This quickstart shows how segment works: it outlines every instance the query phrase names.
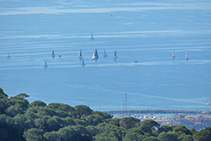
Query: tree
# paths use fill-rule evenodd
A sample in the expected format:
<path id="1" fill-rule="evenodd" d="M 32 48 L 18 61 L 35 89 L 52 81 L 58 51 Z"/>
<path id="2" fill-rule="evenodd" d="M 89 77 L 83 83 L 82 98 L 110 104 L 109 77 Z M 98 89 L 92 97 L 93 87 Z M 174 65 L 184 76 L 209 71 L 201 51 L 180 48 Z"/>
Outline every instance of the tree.
<path id="1" fill-rule="evenodd" d="M 178 125 L 180 126 L 176 126 L 173 130 L 175 132 L 180 134 L 184 133 L 188 135 L 192 135 L 191 131 L 188 129 L 183 125 Z"/>
<path id="2" fill-rule="evenodd" d="M 16 133 L 18 137 L 18 138 L 22 139 L 24 137 L 22 137 L 25 126 L 25 118 L 23 114 L 18 114 L 13 118 L 14 120 L 14 127 L 16 131 Z"/>
<path id="3" fill-rule="evenodd" d="M 78 119 L 74 119 L 74 121 L 76 124 L 77 125 L 87 126 L 88 125 L 87 121 Z"/>
<path id="4" fill-rule="evenodd" d="M 5 111 L 8 106 L 8 98 L 6 96 L 2 96 L 2 94 L 0 94 L 0 114 L 6 113 L 5 112 Z"/>
<path id="5" fill-rule="evenodd" d="M 13 96 L 15 97 L 11 97 L 9 100 L 9 106 L 13 106 L 18 107 L 22 109 L 24 112 L 27 108 L 28 109 L 29 104 L 28 100 L 25 99 L 19 96 Z"/>
<path id="6" fill-rule="evenodd" d="M 4 98 L 8 98 L 8 95 L 4 93 L 3 89 L 1 87 L 0 89 L 0 99 Z"/>
<path id="7" fill-rule="evenodd" d="M 127 130 L 127 132 L 124 139 L 127 141 L 142 141 L 144 138 L 144 132 L 140 129 L 136 128 L 132 128 L 132 129 Z"/>
<path id="8" fill-rule="evenodd" d="M 35 126 L 40 129 L 46 129 L 47 125 L 47 122 L 49 118 L 52 118 L 49 116 L 44 116 L 41 118 L 36 118 L 34 121 Z"/>
<path id="9" fill-rule="evenodd" d="M 0 126 L 0 140 L 4 141 L 5 140 L 6 141 L 8 137 L 8 130 L 7 132 L 6 128 L 1 128 Z"/>
<path id="10" fill-rule="evenodd" d="M 125 117 L 121 119 L 119 123 L 120 123 L 120 126 L 124 127 L 126 129 L 135 128 L 139 126 L 140 122 L 140 120 L 136 118 L 130 117 Z"/>
<path id="11" fill-rule="evenodd" d="M 155 128 L 159 128 L 160 125 L 155 121 L 150 119 L 149 120 L 145 120 L 140 123 L 140 130 L 141 128 L 144 132 L 151 133 L 152 133 L 152 129 Z"/>
<path id="12" fill-rule="evenodd" d="M 75 118 L 84 119 L 85 119 L 85 117 L 91 114 L 92 114 L 92 110 L 87 106 L 83 105 L 79 105 L 74 107 L 75 111 L 74 116 Z"/>
<path id="13" fill-rule="evenodd" d="M 74 140 L 72 141 L 76 140 L 75 141 L 79 140 L 78 141 L 82 140 L 83 141 L 83 140 L 86 141 L 91 141 L 91 136 L 88 131 L 87 131 L 85 127 L 78 125 L 76 126 L 68 126 L 60 129 L 56 132 L 60 140 Z"/>
<path id="14" fill-rule="evenodd" d="M 173 130 L 171 126 L 166 125 L 162 125 L 160 129 L 159 127 L 159 131 L 158 129 L 159 133 L 164 132 L 168 132 Z"/>
<path id="15" fill-rule="evenodd" d="M 31 103 L 30 102 L 30 106 L 38 106 L 45 107 L 46 105 L 47 104 L 41 101 L 35 101 Z"/>
<path id="16" fill-rule="evenodd" d="M 94 114 L 93 114 L 86 116 L 85 119 L 88 123 L 90 125 L 96 125 L 104 121 L 104 118 L 102 116 Z"/>
<path id="17" fill-rule="evenodd" d="M 199 141 L 210 141 L 211 137 L 211 127 L 208 127 L 204 129 L 199 131 L 198 133 L 194 134 L 194 140 Z"/>
<path id="18" fill-rule="evenodd" d="M 25 93 L 21 93 L 16 96 L 18 97 L 25 98 L 29 97 L 29 95 Z"/>
<path id="19" fill-rule="evenodd" d="M 161 132 L 157 138 L 162 141 L 177 141 L 177 135 L 174 133 L 170 132 L 166 133 L 167 132 L 162 132 L 162 134 Z"/>
<path id="20" fill-rule="evenodd" d="M 143 141 L 161 141 L 155 137 L 151 136 L 150 137 L 144 138 Z"/>
<path id="21" fill-rule="evenodd" d="M 92 137 L 97 135 L 99 132 L 99 130 L 95 127 L 97 126 L 95 126 L 89 125 L 91 126 L 87 126 L 86 128 L 88 132 L 89 132 Z"/>
<path id="22" fill-rule="evenodd" d="M 57 111 L 61 111 L 65 112 L 69 114 L 73 114 L 74 112 L 74 108 L 69 105 L 60 103 L 51 103 L 47 106 L 50 108 Z"/>
<path id="23" fill-rule="evenodd" d="M 23 114 L 24 112 L 24 110 L 20 107 L 14 105 L 9 107 L 5 110 L 6 115 L 13 117 L 17 115 L 18 114 Z"/>
<path id="24" fill-rule="evenodd" d="M 187 135 L 184 133 L 180 134 L 180 135 L 177 139 L 180 141 L 193 141 L 193 137 L 191 135 Z"/>
<path id="25" fill-rule="evenodd" d="M 33 128 L 29 129 L 28 130 L 24 132 L 23 136 L 26 140 L 27 141 L 41 141 L 44 139 L 42 138 L 43 130 L 34 128 Z"/>
<path id="26" fill-rule="evenodd" d="M 48 132 L 44 133 L 43 138 L 48 141 L 60 141 L 59 137 L 57 133 L 58 132 L 53 131 L 52 132 Z"/>
<path id="27" fill-rule="evenodd" d="M 76 125 L 76 123 L 72 118 L 68 117 L 64 118 L 62 118 L 62 126 L 65 127 L 71 125 Z"/>
<path id="28" fill-rule="evenodd" d="M 93 138 L 96 140 L 106 140 L 104 141 L 109 140 L 122 140 L 122 138 L 125 134 L 125 132 L 124 128 L 119 127 L 111 124 L 110 124 L 103 123 L 99 124 L 96 126 L 99 132 L 99 134 L 98 134 Z"/>
<path id="29" fill-rule="evenodd" d="M 61 126 L 62 128 L 63 121 L 60 117 L 56 116 L 52 116 L 54 117 L 51 117 L 47 120 L 46 125 L 47 132 L 48 131 L 54 131 L 52 130 L 57 131 Z"/>
<path id="30" fill-rule="evenodd" d="M 118 118 L 113 118 L 111 119 L 107 119 L 107 121 L 105 122 L 118 126 L 120 126 L 120 120 L 122 119 Z"/>

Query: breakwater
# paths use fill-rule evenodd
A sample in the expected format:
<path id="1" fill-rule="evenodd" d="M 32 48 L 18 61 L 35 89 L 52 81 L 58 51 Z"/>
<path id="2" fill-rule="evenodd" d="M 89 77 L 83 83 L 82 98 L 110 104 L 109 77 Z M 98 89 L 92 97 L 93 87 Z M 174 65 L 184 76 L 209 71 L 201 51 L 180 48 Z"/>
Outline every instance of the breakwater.
<path id="1" fill-rule="evenodd" d="M 137 114 L 181 114 L 179 113 L 184 114 L 210 114 L 211 116 L 211 111 L 194 110 L 115 110 L 113 111 L 105 111 L 108 113 L 113 115 L 116 114 L 130 114 L 128 115 Z"/>

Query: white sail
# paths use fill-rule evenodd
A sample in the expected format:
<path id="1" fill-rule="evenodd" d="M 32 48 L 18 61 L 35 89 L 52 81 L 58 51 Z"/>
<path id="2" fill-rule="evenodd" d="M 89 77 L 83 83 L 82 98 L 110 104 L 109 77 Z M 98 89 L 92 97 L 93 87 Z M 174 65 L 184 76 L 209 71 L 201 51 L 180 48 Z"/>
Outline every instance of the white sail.
<path id="1" fill-rule="evenodd" d="M 96 48 L 94 54 L 93 52 L 92 60 L 97 60 L 99 58 L 98 53 Z"/>
<path id="2" fill-rule="evenodd" d="M 95 53 L 93 53 L 92 60 L 95 60 Z"/>
<path id="3" fill-rule="evenodd" d="M 172 59 L 176 58 L 175 57 L 175 54 L 173 49 L 172 54 Z"/>
<path id="4" fill-rule="evenodd" d="M 44 63 L 44 68 L 47 68 L 48 67 L 46 59 Z"/>
<path id="5" fill-rule="evenodd" d="M 185 60 L 189 60 L 187 52 L 186 52 L 185 56 Z"/>
<path id="6" fill-rule="evenodd" d="M 59 53 L 59 57 L 63 56 L 62 55 L 60 51 Z"/>
<path id="7" fill-rule="evenodd" d="M 208 97 L 207 107 L 208 106 L 210 106 L 210 102 Z"/>
<path id="8" fill-rule="evenodd" d="M 115 61 L 118 57 L 117 56 L 117 51 L 115 50 L 114 55 L 114 59 Z"/>
<path id="9" fill-rule="evenodd" d="M 105 50 L 104 49 L 104 53 L 103 56 L 106 57 L 107 57 L 107 54 Z"/>

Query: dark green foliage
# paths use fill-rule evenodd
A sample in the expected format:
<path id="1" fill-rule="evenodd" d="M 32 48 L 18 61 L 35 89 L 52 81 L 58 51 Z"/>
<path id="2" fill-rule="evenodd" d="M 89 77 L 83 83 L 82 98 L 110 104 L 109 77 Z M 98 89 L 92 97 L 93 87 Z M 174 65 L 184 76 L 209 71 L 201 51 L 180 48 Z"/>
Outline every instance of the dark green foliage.
<path id="1" fill-rule="evenodd" d="M 0 140 L 6 140 L 8 136 L 8 132 L 6 128 L 1 128 L 0 126 Z"/>
<path id="2" fill-rule="evenodd" d="M 17 106 L 23 109 L 24 110 L 26 110 L 28 108 L 29 104 L 28 100 L 24 99 L 23 97 L 15 96 L 16 97 L 11 97 L 9 100 L 9 105 L 12 106 Z"/>
<path id="3" fill-rule="evenodd" d="M 6 113 L 5 112 L 5 110 L 8 106 L 8 96 L 4 93 L 3 89 L 0 88 L 0 114 Z"/>
<path id="4" fill-rule="evenodd" d="M 104 112 L 93 111 L 88 107 L 84 105 L 80 105 L 73 107 L 66 104 L 56 103 L 52 103 L 48 105 L 41 101 L 35 101 L 29 104 L 28 100 L 25 98 L 29 97 L 27 94 L 23 93 L 13 97 L 8 98 L 8 97 L 0 87 L 0 141 L 64 141 L 68 140 L 75 141 L 89 141 L 93 140 L 100 141 L 166 141 L 211 141 L 211 126 L 198 132 L 194 129 L 189 130 L 185 126 L 181 125 L 177 126 L 161 126 L 156 122 L 152 120 L 147 120 L 140 122 L 140 120 L 132 117 L 127 117 L 120 119 L 114 118 L 110 115 Z"/>
<path id="5" fill-rule="evenodd" d="M 124 117 L 126 118 L 122 118 L 119 123 L 120 125 L 121 126 L 125 128 L 126 129 L 135 128 L 133 127 L 138 127 L 140 123 L 140 120 L 132 117 Z"/>
<path id="6" fill-rule="evenodd" d="M 56 136 L 58 140 L 63 140 L 65 141 L 67 140 L 84 141 L 82 140 L 87 141 L 91 141 L 91 136 L 90 134 L 85 127 L 79 125 L 75 126 L 68 126 L 60 129 L 56 132 L 53 132 L 53 134 L 49 134 L 49 133 L 44 135 L 45 139 L 50 138 L 52 139 L 53 137 L 51 136 Z"/>
<path id="7" fill-rule="evenodd" d="M 177 139 L 180 141 L 193 141 L 193 137 L 191 135 L 187 135 L 184 133 L 180 135 Z"/>
<path id="8" fill-rule="evenodd" d="M 44 133 L 43 138 L 49 141 L 60 141 L 59 137 L 57 133 L 58 132 L 53 131 L 52 132 L 48 132 Z"/>
<path id="9" fill-rule="evenodd" d="M 143 131 L 140 129 L 136 128 L 132 128 L 132 129 L 127 130 L 127 132 L 125 136 L 125 140 L 132 141 L 142 141 L 144 138 L 144 131 Z"/>
<path id="10" fill-rule="evenodd" d="M 43 140 L 42 133 L 43 135 L 43 130 L 35 128 L 30 128 L 32 129 L 28 129 L 28 130 L 24 132 L 23 136 L 26 140 L 27 141 L 42 141 Z"/>
<path id="11" fill-rule="evenodd" d="M 99 124 L 96 126 L 99 132 L 100 133 L 95 136 L 95 138 L 94 136 L 95 140 L 99 140 L 101 141 L 101 140 L 105 141 L 110 140 L 114 140 L 121 141 L 123 136 L 125 135 L 125 130 L 123 128 L 110 124 L 102 123 L 100 124 Z"/>
<path id="12" fill-rule="evenodd" d="M 23 114 L 24 112 L 24 111 L 21 107 L 17 106 L 13 105 L 15 106 L 11 106 L 6 109 L 5 112 L 8 116 L 12 116 L 13 117 L 18 114 L 21 113 L 19 114 Z"/>
<path id="13" fill-rule="evenodd" d="M 6 114 L 13 117 L 18 114 L 24 114 L 24 113 L 27 109 L 29 105 L 29 104 L 28 100 L 24 99 L 25 98 L 18 96 L 14 96 L 16 97 L 11 97 L 8 101 L 8 106 L 6 110 L 5 111 Z"/>
<path id="14" fill-rule="evenodd" d="M 26 98 L 30 96 L 25 93 L 21 93 L 17 95 L 17 97 Z"/>
<path id="15" fill-rule="evenodd" d="M 161 141 L 155 137 L 151 136 L 150 137 L 144 138 L 143 141 Z"/>
<path id="16" fill-rule="evenodd" d="M 157 128 L 158 129 L 160 125 L 155 121 L 153 120 L 145 120 L 141 122 L 140 125 L 140 130 L 141 128 L 144 132 L 151 133 L 152 133 L 153 128 Z"/>
<path id="17" fill-rule="evenodd" d="M 180 126 L 176 126 L 173 130 L 174 132 L 182 134 L 183 133 L 188 135 L 192 135 L 191 131 L 188 129 L 183 125 L 178 125 Z"/>
<path id="18" fill-rule="evenodd" d="M 48 107 L 54 110 L 62 111 L 67 113 L 72 114 L 74 113 L 74 108 L 66 104 L 56 103 L 52 103 L 48 105 Z"/>
<path id="19" fill-rule="evenodd" d="M 89 132 L 92 137 L 95 136 L 99 133 L 99 131 L 96 126 L 94 126 L 90 125 L 92 126 L 87 126 L 86 128 L 88 132 Z"/>
<path id="20" fill-rule="evenodd" d="M 8 98 L 8 95 L 5 94 L 2 88 L 0 88 L 0 99 L 4 98 Z"/>
<path id="21" fill-rule="evenodd" d="M 161 132 L 165 132 L 172 131 L 173 130 L 171 126 L 163 125 L 162 124 L 161 128 L 159 128 L 158 132 L 161 133 Z"/>
<path id="22" fill-rule="evenodd" d="M 199 141 L 211 141 L 211 127 L 208 127 L 204 129 L 199 131 L 198 133 L 194 134 L 194 140 Z"/>
<path id="23" fill-rule="evenodd" d="M 111 119 L 112 118 L 111 115 L 110 115 L 106 113 L 97 111 L 98 112 L 93 112 L 93 114 L 86 116 L 85 119 L 87 121 L 89 125 L 96 125 L 100 123 L 104 122 L 108 119 Z"/>
<path id="24" fill-rule="evenodd" d="M 35 101 L 31 103 L 30 102 L 30 106 L 33 106 L 31 107 L 35 106 L 39 106 L 43 107 L 47 105 L 43 102 L 41 101 Z"/>
<path id="25" fill-rule="evenodd" d="M 120 126 L 120 120 L 122 119 L 116 118 L 111 118 L 113 119 L 109 119 L 105 122 L 118 126 Z"/>
<path id="26" fill-rule="evenodd" d="M 75 106 L 74 109 L 75 109 L 74 114 L 74 118 L 85 119 L 85 117 L 91 114 L 92 114 L 93 111 L 87 106 L 83 105 L 77 105 L 79 106 Z"/>
<path id="27" fill-rule="evenodd" d="M 159 134 L 158 139 L 162 141 L 177 141 L 177 135 L 175 133 L 171 132 L 163 132 Z"/>

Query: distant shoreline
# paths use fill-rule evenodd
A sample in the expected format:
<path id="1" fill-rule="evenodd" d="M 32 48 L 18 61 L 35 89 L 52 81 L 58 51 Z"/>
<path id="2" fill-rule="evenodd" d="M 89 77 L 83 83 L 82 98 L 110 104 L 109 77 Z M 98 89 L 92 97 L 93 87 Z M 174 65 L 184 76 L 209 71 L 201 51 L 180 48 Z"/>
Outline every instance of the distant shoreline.
<path id="1" fill-rule="evenodd" d="M 113 110 L 109 111 L 104 111 L 110 114 L 151 114 L 149 113 L 158 114 L 180 114 L 178 113 L 185 114 L 211 114 L 211 111 L 199 110 Z"/>

